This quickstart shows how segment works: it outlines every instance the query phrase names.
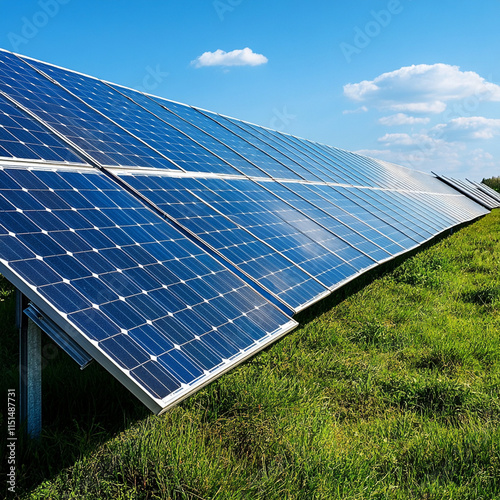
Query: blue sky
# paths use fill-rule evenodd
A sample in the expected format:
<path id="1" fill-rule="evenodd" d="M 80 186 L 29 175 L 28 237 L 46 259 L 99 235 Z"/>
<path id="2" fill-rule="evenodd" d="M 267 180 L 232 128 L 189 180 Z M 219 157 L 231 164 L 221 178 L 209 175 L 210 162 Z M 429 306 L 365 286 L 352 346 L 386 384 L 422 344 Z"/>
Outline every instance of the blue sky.
<path id="1" fill-rule="evenodd" d="M 441 0 L 359 0 L 355 2 L 276 0 L 41 0 L 1 1 L 0 46 L 22 54 L 151 93 L 350 150 L 357 151 L 422 170 L 478 179 L 500 174 L 500 68 L 498 64 L 500 2 L 496 0 L 471 1 Z"/>

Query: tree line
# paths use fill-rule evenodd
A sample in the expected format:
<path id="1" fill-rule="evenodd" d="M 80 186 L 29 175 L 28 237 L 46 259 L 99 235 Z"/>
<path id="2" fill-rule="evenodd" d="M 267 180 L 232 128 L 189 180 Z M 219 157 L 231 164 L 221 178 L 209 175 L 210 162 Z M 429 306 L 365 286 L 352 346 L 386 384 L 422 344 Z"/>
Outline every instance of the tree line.
<path id="1" fill-rule="evenodd" d="M 484 178 L 483 177 L 482 183 L 483 183 L 495 190 L 499 192 L 500 192 L 500 176 L 496 176 L 498 177 Z"/>

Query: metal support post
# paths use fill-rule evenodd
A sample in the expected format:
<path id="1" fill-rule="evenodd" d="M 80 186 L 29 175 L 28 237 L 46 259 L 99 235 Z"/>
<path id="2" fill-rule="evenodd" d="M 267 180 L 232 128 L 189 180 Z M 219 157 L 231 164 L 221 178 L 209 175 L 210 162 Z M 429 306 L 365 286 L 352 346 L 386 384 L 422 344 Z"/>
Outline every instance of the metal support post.
<path id="1" fill-rule="evenodd" d="M 20 403 L 20 422 L 22 427 L 24 424 L 27 434 L 32 438 L 37 439 L 40 437 L 42 425 L 42 367 L 41 344 L 41 329 L 30 319 L 25 316 L 23 312 L 28 303 L 26 298 L 22 297 L 18 302 L 18 318 L 20 329 L 20 343 L 19 347 L 20 355 L 20 363 L 19 367 L 20 379 L 19 383 Z"/>

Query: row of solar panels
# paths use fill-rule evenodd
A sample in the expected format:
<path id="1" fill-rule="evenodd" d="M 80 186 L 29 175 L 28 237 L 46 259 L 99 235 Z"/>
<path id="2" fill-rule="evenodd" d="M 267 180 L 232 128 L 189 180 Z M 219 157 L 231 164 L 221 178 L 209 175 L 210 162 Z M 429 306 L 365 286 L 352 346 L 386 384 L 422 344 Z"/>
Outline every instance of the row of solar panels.
<path id="1" fill-rule="evenodd" d="M 480 183 L 468 180 L 464 181 L 465 180 L 456 179 L 441 175 L 436 176 L 441 180 L 486 208 L 491 209 L 500 207 L 500 194 L 488 186 L 483 183 Z"/>
<path id="2" fill-rule="evenodd" d="M 0 52 L 0 158 L 0 272 L 154 411 L 162 411 L 296 327 L 293 315 L 372 267 L 416 247 L 445 230 L 488 213 L 485 208 L 433 176 L 417 172 L 120 87 L 6 52 Z"/>

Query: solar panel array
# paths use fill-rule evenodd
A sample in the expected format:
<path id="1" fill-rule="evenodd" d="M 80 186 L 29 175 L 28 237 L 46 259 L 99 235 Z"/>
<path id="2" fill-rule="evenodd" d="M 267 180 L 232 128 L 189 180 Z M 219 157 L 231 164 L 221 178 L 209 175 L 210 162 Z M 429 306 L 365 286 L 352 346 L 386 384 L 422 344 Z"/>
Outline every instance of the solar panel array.
<path id="1" fill-rule="evenodd" d="M 416 247 L 445 230 L 484 215 L 489 211 L 436 177 L 135 91 L 1 50 L 0 65 L 0 271 L 42 311 L 154 411 L 163 411 L 296 327 L 292 316 L 368 270 Z"/>
<path id="2" fill-rule="evenodd" d="M 448 177 L 443 175 L 439 175 L 438 178 L 444 182 L 458 190 L 460 192 L 469 197 L 489 210 L 500 207 L 500 194 L 481 183 L 475 183 L 468 181 Z"/>
<path id="3" fill-rule="evenodd" d="M 482 193 L 487 195 L 490 198 L 497 202 L 497 207 L 500 206 L 500 193 L 482 182 L 478 182 L 467 180 L 470 185 L 471 183 L 471 185 Z"/>

